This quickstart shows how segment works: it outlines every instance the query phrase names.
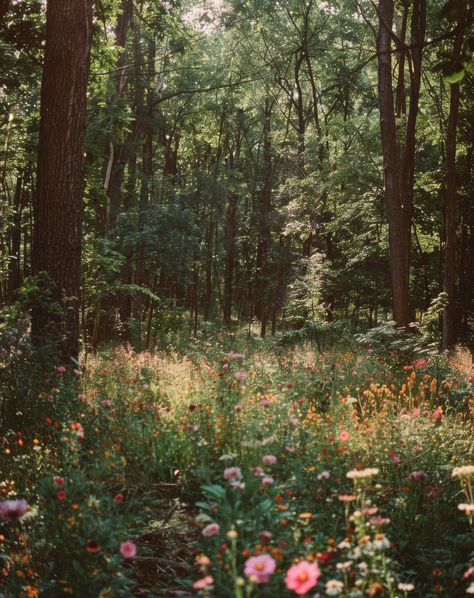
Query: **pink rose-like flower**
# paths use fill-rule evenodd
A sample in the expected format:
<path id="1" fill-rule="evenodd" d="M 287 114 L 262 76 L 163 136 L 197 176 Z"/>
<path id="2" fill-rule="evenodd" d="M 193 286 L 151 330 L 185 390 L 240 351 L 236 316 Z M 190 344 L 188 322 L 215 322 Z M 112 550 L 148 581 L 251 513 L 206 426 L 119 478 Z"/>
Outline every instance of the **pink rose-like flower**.
<path id="1" fill-rule="evenodd" d="M 265 473 L 262 467 L 256 466 L 258 467 L 254 468 L 253 472 L 256 477 L 264 477 L 265 475 Z"/>
<path id="2" fill-rule="evenodd" d="M 193 583 L 193 588 L 197 590 L 203 589 L 212 584 L 213 584 L 214 580 L 212 576 L 209 575 Z"/>
<path id="3" fill-rule="evenodd" d="M 27 502 L 23 498 L 18 500 L 8 500 L 0 502 L 0 519 L 13 521 L 14 520 L 20 519 L 27 513 L 29 508 Z"/>
<path id="4" fill-rule="evenodd" d="M 241 353 L 236 353 L 232 351 L 229 354 L 229 358 L 237 360 L 243 360 L 245 357 L 245 355 Z"/>
<path id="5" fill-rule="evenodd" d="M 235 379 L 238 381 L 243 381 L 247 379 L 247 373 L 242 371 L 237 371 L 235 374 Z"/>
<path id="6" fill-rule="evenodd" d="M 256 584 L 268 583 L 270 575 L 274 573 L 276 566 L 275 560 L 269 554 L 263 554 L 258 556 L 249 558 L 245 563 L 244 573 L 246 577 L 255 578 Z"/>
<path id="7" fill-rule="evenodd" d="M 285 581 L 287 588 L 292 590 L 299 595 L 303 595 L 316 585 L 320 574 L 319 566 L 315 563 L 311 563 L 307 561 L 301 561 L 301 562 L 291 567 L 287 572 L 285 579 Z"/>
<path id="8" fill-rule="evenodd" d="M 341 442 L 345 442 L 349 440 L 349 434 L 347 431 L 343 431 L 339 434 L 339 438 Z"/>
<path id="9" fill-rule="evenodd" d="M 56 369 L 57 372 L 60 373 L 64 373 L 66 372 L 66 368 L 63 366 L 58 366 Z"/>
<path id="10" fill-rule="evenodd" d="M 206 537 L 210 537 L 214 536 L 218 534 L 220 530 L 220 528 L 219 524 L 215 523 L 209 523 L 202 531 L 202 535 Z"/>
<path id="11" fill-rule="evenodd" d="M 120 544 L 120 552 L 122 556 L 126 559 L 133 559 L 136 555 L 137 551 L 137 547 L 136 546 L 133 542 L 129 541 L 126 541 Z"/>
<path id="12" fill-rule="evenodd" d="M 270 476 L 264 476 L 262 480 L 262 484 L 266 485 L 270 485 L 274 484 L 274 479 Z"/>
<path id="13" fill-rule="evenodd" d="M 230 482 L 230 486 L 234 488 L 236 488 L 242 490 L 245 488 L 245 483 L 244 483 L 239 480 L 231 480 Z"/>
<path id="14" fill-rule="evenodd" d="M 240 480 L 242 476 L 241 469 L 238 467 L 229 467 L 224 470 L 224 472 L 223 476 L 225 480 L 231 480 L 233 479 Z"/>
<path id="15" fill-rule="evenodd" d="M 415 471 L 409 474 L 409 479 L 412 481 L 416 482 L 423 481 L 427 479 L 428 475 L 426 472 L 422 471 Z"/>
<path id="16" fill-rule="evenodd" d="M 263 464 L 268 465 L 272 465 L 276 463 L 277 462 L 277 458 L 273 455 L 264 455 L 262 458 L 262 460 Z"/>
<path id="17" fill-rule="evenodd" d="M 298 418 L 294 417 L 290 418 L 290 424 L 294 427 L 298 426 L 299 422 Z"/>
<path id="18" fill-rule="evenodd" d="M 53 479 L 54 485 L 58 488 L 62 488 L 65 484 L 65 479 L 59 476 L 54 476 Z"/>
<path id="19" fill-rule="evenodd" d="M 106 399 L 101 402 L 103 403 L 101 403 L 104 408 L 110 408 L 111 406 L 111 401 L 107 399 Z"/>

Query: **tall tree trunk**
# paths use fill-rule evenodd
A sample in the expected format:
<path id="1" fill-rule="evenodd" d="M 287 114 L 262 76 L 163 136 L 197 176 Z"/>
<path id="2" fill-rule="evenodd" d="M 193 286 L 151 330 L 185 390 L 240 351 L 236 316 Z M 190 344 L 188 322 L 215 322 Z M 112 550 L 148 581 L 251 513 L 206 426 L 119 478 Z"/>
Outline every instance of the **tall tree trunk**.
<path id="1" fill-rule="evenodd" d="M 48 306 L 38 305 L 32 310 L 32 337 L 37 344 L 43 344 L 50 331 L 53 336 L 55 344 L 64 357 L 77 356 L 79 349 L 79 320 L 84 172 L 83 164 L 86 105 L 86 95 L 92 37 L 92 0 L 48 0 L 46 18 L 46 41 L 41 96 L 41 110 L 38 157 L 37 191 L 34 206 L 35 226 L 33 252 L 33 265 L 35 275 L 45 271 L 53 286 Z M 54 304 L 59 305 L 62 311 L 60 316 L 54 308 Z"/>
<path id="2" fill-rule="evenodd" d="M 459 82 L 450 85 L 450 106 L 446 144 L 446 182 L 445 205 L 445 241 L 444 256 L 443 289 L 448 298 L 448 303 L 443 313 L 442 340 L 442 346 L 444 350 L 452 348 L 456 342 L 456 295 L 455 291 L 456 281 L 456 226 L 457 204 L 456 155 L 457 127 L 459 110 L 460 88 Z M 459 62 L 461 54 L 465 28 L 467 7 L 466 0 L 461 0 L 460 9 L 454 42 L 452 58 L 453 62 Z"/>
<path id="3" fill-rule="evenodd" d="M 379 20 L 379 29 L 377 41 L 378 65 L 378 96 L 384 169 L 385 189 L 388 217 L 390 266 L 392 293 L 392 306 L 393 318 L 397 326 L 407 328 L 411 320 L 409 293 L 410 247 L 410 227 L 411 221 L 410 206 L 404 201 L 402 189 L 399 149 L 397 141 L 392 80 L 391 42 L 394 13 L 394 0 L 379 0 L 378 8 Z"/>
<path id="4" fill-rule="evenodd" d="M 10 233 L 9 261 L 8 266 L 7 300 L 10 304 L 17 298 L 17 294 L 21 284 L 21 233 L 22 219 L 23 197 L 23 179 L 21 175 L 18 175 L 15 189 L 13 210 L 14 210 Z"/>

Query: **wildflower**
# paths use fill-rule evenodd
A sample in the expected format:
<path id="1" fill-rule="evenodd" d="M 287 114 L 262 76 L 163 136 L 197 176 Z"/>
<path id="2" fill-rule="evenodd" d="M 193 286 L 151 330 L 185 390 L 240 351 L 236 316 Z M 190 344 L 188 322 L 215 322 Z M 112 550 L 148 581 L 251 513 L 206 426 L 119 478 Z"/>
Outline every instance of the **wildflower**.
<path id="1" fill-rule="evenodd" d="M 243 360 L 245 357 L 245 355 L 241 353 L 236 353 L 232 351 L 229 354 L 229 358 L 237 360 Z"/>
<path id="2" fill-rule="evenodd" d="M 357 399 L 354 397 L 348 397 L 346 400 L 346 404 L 349 405 L 353 405 L 351 404 L 357 403 Z"/>
<path id="3" fill-rule="evenodd" d="M 474 465 L 464 465 L 466 466 L 462 466 L 454 468 L 452 474 L 453 477 L 468 477 L 472 475 L 474 475 Z"/>
<path id="4" fill-rule="evenodd" d="M 55 476 L 53 477 L 53 481 L 54 485 L 58 488 L 62 488 L 65 484 L 65 479 L 59 476 Z"/>
<path id="5" fill-rule="evenodd" d="M 63 490 L 59 490 L 56 494 L 56 498 L 61 501 L 65 500 L 67 496 L 66 492 Z"/>
<path id="6" fill-rule="evenodd" d="M 234 488 L 236 488 L 242 490 L 245 488 L 245 483 L 244 483 L 239 480 L 231 480 L 230 482 L 230 486 Z"/>
<path id="7" fill-rule="evenodd" d="M 390 523 L 390 519 L 389 518 L 385 518 L 380 515 L 375 516 L 370 518 L 370 522 L 371 524 L 377 526 L 375 527 L 380 527 L 384 525 L 386 525 Z"/>
<path id="8" fill-rule="evenodd" d="M 316 585 L 320 574 L 319 566 L 315 563 L 311 563 L 307 561 L 301 561 L 301 562 L 291 567 L 287 572 L 285 579 L 285 583 L 288 589 L 292 590 L 299 595 L 303 595 Z"/>
<path id="9" fill-rule="evenodd" d="M 474 582 L 470 584 L 466 590 L 466 593 L 469 594 L 474 594 Z"/>
<path id="10" fill-rule="evenodd" d="M 235 539 L 237 539 L 238 535 L 237 531 L 234 529 L 230 530 L 226 534 L 228 538 L 232 540 Z"/>
<path id="11" fill-rule="evenodd" d="M 276 463 L 277 462 L 277 458 L 275 456 L 271 455 L 264 455 L 262 458 L 262 462 L 266 465 L 272 465 Z"/>
<path id="12" fill-rule="evenodd" d="M 348 441 L 349 437 L 349 433 L 347 431 L 343 431 L 339 434 L 339 438 L 341 442 L 345 442 Z"/>
<path id="13" fill-rule="evenodd" d="M 343 591 L 344 585 L 341 581 L 333 579 L 332 579 L 327 582 L 325 587 L 326 589 L 326 595 L 329 596 L 337 596 Z"/>
<path id="14" fill-rule="evenodd" d="M 27 502 L 23 498 L 18 500 L 8 500 L 0 502 L 0 519 L 13 521 L 14 520 L 21 520 L 23 516 L 27 513 L 29 508 Z"/>
<path id="15" fill-rule="evenodd" d="M 262 467 L 256 466 L 258 467 L 254 468 L 253 472 L 256 477 L 264 477 L 265 475 L 265 473 Z"/>
<path id="16" fill-rule="evenodd" d="M 398 585 L 398 589 L 404 592 L 410 592 L 414 590 L 415 588 L 415 586 L 413 584 L 409 583 L 399 583 Z"/>
<path id="17" fill-rule="evenodd" d="M 247 378 L 247 373 L 242 371 L 237 371 L 235 374 L 235 379 L 238 381 L 245 381 Z"/>
<path id="18" fill-rule="evenodd" d="M 89 541 L 86 546 L 86 551 L 90 554 L 95 554 L 99 552 L 100 552 L 101 549 L 98 543 L 94 541 Z"/>
<path id="19" fill-rule="evenodd" d="M 290 423 L 293 427 L 294 427 L 298 426 L 299 422 L 298 418 L 294 417 L 293 417 L 289 419 Z"/>
<path id="20" fill-rule="evenodd" d="M 474 576 L 474 566 L 472 566 L 464 572 L 463 577 L 466 579 L 470 577 L 470 576 Z"/>
<path id="21" fill-rule="evenodd" d="M 422 471 L 415 471 L 409 474 L 409 479 L 412 481 L 416 482 L 423 481 L 427 479 L 428 475 L 426 472 Z"/>
<path id="22" fill-rule="evenodd" d="M 462 504 L 458 504 L 458 509 L 463 512 L 469 517 L 473 517 L 474 515 L 474 504 L 460 503 Z"/>
<path id="23" fill-rule="evenodd" d="M 136 544 L 130 541 L 126 541 L 120 544 L 120 552 L 122 556 L 126 559 L 133 559 L 136 555 L 137 549 Z"/>
<path id="24" fill-rule="evenodd" d="M 58 366 L 56 369 L 57 372 L 60 373 L 64 373 L 66 372 L 66 368 L 63 366 Z"/>
<path id="25" fill-rule="evenodd" d="M 225 480 L 240 480 L 242 476 L 241 469 L 238 467 L 229 467 L 224 470 L 224 472 L 223 476 Z"/>
<path id="26" fill-rule="evenodd" d="M 326 471 L 322 471 L 319 475 L 318 473 L 317 479 L 320 480 L 328 480 L 330 477 L 330 472 L 325 470 Z"/>
<path id="27" fill-rule="evenodd" d="M 244 573 L 246 577 L 254 579 L 257 584 L 267 583 L 269 581 L 270 575 L 274 573 L 276 566 L 276 562 L 269 554 L 263 554 L 258 556 L 249 558 L 245 563 Z"/>
<path id="28" fill-rule="evenodd" d="M 270 402 L 268 399 L 262 399 L 259 404 L 261 405 L 259 406 L 265 407 L 265 408 L 270 406 L 271 403 Z"/>
<path id="29" fill-rule="evenodd" d="M 123 494 L 119 493 L 120 494 L 115 495 L 113 500 L 114 500 L 115 503 L 122 503 L 124 499 L 124 498 Z"/>
<path id="30" fill-rule="evenodd" d="M 193 588 L 197 590 L 203 589 L 207 587 L 208 586 L 213 584 L 214 580 L 212 576 L 209 575 L 193 583 Z"/>
<path id="31" fill-rule="evenodd" d="M 209 537 L 214 536 L 218 534 L 220 530 L 220 525 L 214 522 L 209 524 L 202 530 L 202 535 L 206 537 Z"/>
<path id="32" fill-rule="evenodd" d="M 102 404 L 103 407 L 107 409 L 111 407 L 111 401 L 107 399 L 104 399 L 101 404 Z"/>
<path id="33" fill-rule="evenodd" d="M 71 423 L 71 429 L 75 430 L 78 438 L 81 440 L 85 439 L 84 438 L 84 431 L 83 427 L 79 422 L 75 421 Z"/>
<path id="34" fill-rule="evenodd" d="M 74 374 L 78 377 L 82 376 L 82 371 L 79 369 L 74 369 Z"/>
<path id="35" fill-rule="evenodd" d="M 355 495 L 338 495 L 338 500 L 342 502 L 351 502 L 357 499 Z"/>
<path id="36" fill-rule="evenodd" d="M 381 550 L 386 549 L 390 547 L 390 543 L 386 537 L 383 533 L 379 533 L 375 535 L 374 543 L 374 547 L 379 550 Z"/>
<path id="37" fill-rule="evenodd" d="M 347 478 L 352 479 L 362 479 L 371 477 L 376 475 L 380 472 L 378 468 L 365 468 L 367 469 L 359 470 L 355 470 L 349 471 L 346 475 Z"/>

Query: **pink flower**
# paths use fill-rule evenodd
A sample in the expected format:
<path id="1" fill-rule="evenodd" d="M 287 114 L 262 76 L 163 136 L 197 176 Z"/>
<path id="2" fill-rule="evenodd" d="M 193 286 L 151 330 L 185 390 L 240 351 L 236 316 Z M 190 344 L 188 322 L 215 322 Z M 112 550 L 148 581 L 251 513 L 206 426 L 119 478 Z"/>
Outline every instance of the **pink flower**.
<path id="1" fill-rule="evenodd" d="M 424 366 L 428 363 L 428 360 L 424 358 L 420 358 L 422 359 L 418 359 L 412 363 L 415 368 L 420 368 Z"/>
<path id="2" fill-rule="evenodd" d="M 259 467 L 254 468 L 253 472 L 256 477 L 263 477 L 265 476 L 265 472 L 264 472 L 263 468 Z"/>
<path id="3" fill-rule="evenodd" d="M 229 480 L 233 479 L 240 480 L 242 476 L 241 469 L 238 467 L 229 467 L 224 470 L 224 472 L 223 476 L 225 480 Z"/>
<path id="4" fill-rule="evenodd" d="M 7 520 L 15 520 L 20 519 L 27 513 L 29 508 L 27 502 L 23 498 L 18 500 L 8 500 L 0 502 L 0 519 Z"/>
<path id="5" fill-rule="evenodd" d="M 107 399 L 106 399 L 101 402 L 103 403 L 101 403 L 104 408 L 110 408 L 111 406 L 111 401 Z"/>
<path id="6" fill-rule="evenodd" d="M 120 552 L 125 559 L 133 559 L 136 555 L 137 551 L 137 547 L 136 546 L 133 542 L 129 541 L 126 541 L 120 544 Z"/>
<path id="7" fill-rule="evenodd" d="M 65 479 L 59 476 L 54 476 L 53 479 L 54 485 L 59 488 L 62 488 L 65 484 Z"/>
<path id="8" fill-rule="evenodd" d="M 432 414 L 432 419 L 437 420 L 442 418 L 443 416 L 443 412 L 441 407 L 439 407 L 435 409 Z"/>
<path id="9" fill-rule="evenodd" d="M 299 595 L 303 595 L 316 585 L 320 574 L 320 570 L 317 563 L 311 563 L 307 561 L 301 561 L 301 562 L 291 567 L 287 572 L 285 580 L 287 588 L 292 590 Z"/>
<path id="10" fill-rule="evenodd" d="M 193 588 L 197 590 L 203 589 L 212 584 L 213 584 L 214 580 L 212 576 L 209 575 L 193 583 Z"/>
<path id="11" fill-rule="evenodd" d="M 235 379 L 238 381 L 242 381 L 246 380 L 247 376 L 247 374 L 246 372 L 238 371 L 235 374 Z"/>
<path id="12" fill-rule="evenodd" d="M 415 471 L 409 474 L 409 479 L 412 481 L 416 482 L 423 481 L 427 479 L 428 475 L 426 472 L 422 471 Z"/>
<path id="13" fill-rule="evenodd" d="M 57 372 L 60 373 L 64 373 L 66 372 L 66 368 L 63 366 L 58 366 L 56 369 Z"/>
<path id="14" fill-rule="evenodd" d="M 320 480 L 328 480 L 330 477 L 330 472 L 325 470 L 326 471 L 322 471 L 319 475 L 318 473 L 317 479 Z"/>
<path id="15" fill-rule="evenodd" d="M 299 423 L 299 422 L 298 418 L 294 417 L 292 417 L 291 419 L 290 417 L 290 422 L 293 427 L 296 427 Z"/>
<path id="16" fill-rule="evenodd" d="M 209 523 L 202 531 L 202 535 L 206 537 L 210 537 L 214 536 L 218 534 L 220 530 L 220 528 L 219 524 L 215 523 Z"/>
<path id="17" fill-rule="evenodd" d="M 264 455 L 262 459 L 262 462 L 266 465 L 272 465 L 276 463 L 277 462 L 277 458 L 275 456 L 271 455 Z"/>
<path id="18" fill-rule="evenodd" d="M 349 434 L 347 431 L 343 431 L 339 434 L 339 438 L 341 442 L 346 442 L 348 439 L 349 441 Z"/>
<path id="19" fill-rule="evenodd" d="M 229 358 L 237 360 L 243 360 L 245 357 L 245 355 L 241 353 L 236 353 L 232 351 L 229 354 Z"/>
<path id="20" fill-rule="evenodd" d="M 274 479 L 270 476 L 264 476 L 262 480 L 262 484 L 266 485 L 270 485 L 274 484 Z"/>
<path id="21" fill-rule="evenodd" d="M 84 439 L 84 430 L 82 424 L 80 424 L 80 423 L 76 421 L 71 423 L 71 429 L 75 430 L 78 438 L 81 440 Z"/>
<path id="22" fill-rule="evenodd" d="M 275 560 L 269 554 L 263 554 L 258 556 L 249 558 L 245 563 L 244 573 L 246 577 L 255 578 L 256 584 L 268 583 L 270 575 L 274 573 L 276 566 Z"/>
<path id="23" fill-rule="evenodd" d="M 271 403 L 270 402 L 268 399 L 262 399 L 259 404 L 263 407 L 269 407 Z"/>
<path id="24" fill-rule="evenodd" d="M 231 480 L 230 482 L 230 486 L 234 488 L 236 488 L 242 490 L 245 488 L 245 483 L 244 483 L 239 480 Z"/>
<path id="25" fill-rule="evenodd" d="M 74 369 L 74 374 L 79 377 L 82 376 L 82 371 L 78 369 Z"/>
<path id="26" fill-rule="evenodd" d="M 414 417 L 418 417 L 421 413 L 421 409 L 419 408 L 414 408 L 411 415 Z"/>

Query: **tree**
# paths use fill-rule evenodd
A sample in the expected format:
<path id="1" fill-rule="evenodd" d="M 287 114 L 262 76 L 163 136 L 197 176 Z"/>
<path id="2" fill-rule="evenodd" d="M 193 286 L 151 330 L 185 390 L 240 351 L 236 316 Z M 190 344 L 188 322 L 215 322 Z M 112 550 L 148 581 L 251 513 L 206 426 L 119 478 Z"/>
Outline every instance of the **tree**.
<path id="1" fill-rule="evenodd" d="M 38 305 L 32 310 L 32 334 L 36 344 L 43 344 L 50 335 L 57 348 L 64 357 L 77 356 L 79 347 L 79 313 L 84 172 L 83 168 L 87 86 L 92 38 L 92 0 L 48 0 L 46 18 L 46 41 L 41 94 L 40 131 L 39 137 L 36 196 L 34 202 L 33 272 L 37 275 L 45 273 L 51 284 L 50 304 L 46 310 L 45 305 Z"/>

